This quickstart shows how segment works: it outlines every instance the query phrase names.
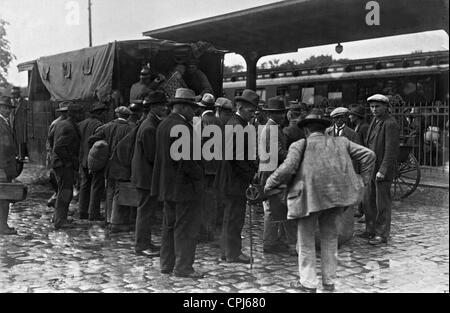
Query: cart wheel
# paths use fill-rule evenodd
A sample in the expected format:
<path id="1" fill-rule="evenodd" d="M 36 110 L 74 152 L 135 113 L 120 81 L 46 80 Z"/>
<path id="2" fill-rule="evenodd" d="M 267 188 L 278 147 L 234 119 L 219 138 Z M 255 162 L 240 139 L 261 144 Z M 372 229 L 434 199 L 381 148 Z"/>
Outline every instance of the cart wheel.
<path id="1" fill-rule="evenodd" d="M 392 196 L 393 200 L 398 201 L 405 198 L 411 194 L 415 191 L 420 181 L 421 176 L 419 163 L 415 157 L 411 152 L 405 161 L 400 163 L 398 169 L 397 173 L 393 181 L 391 188 Z"/>

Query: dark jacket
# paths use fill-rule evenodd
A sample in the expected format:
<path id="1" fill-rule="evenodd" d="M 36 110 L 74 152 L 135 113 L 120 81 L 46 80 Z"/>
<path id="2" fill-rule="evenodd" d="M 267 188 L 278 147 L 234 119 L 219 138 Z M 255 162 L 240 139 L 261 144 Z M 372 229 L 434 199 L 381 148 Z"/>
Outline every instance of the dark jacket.
<path id="1" fill-rule="evenodd" d="M 55 129 L 53 137 L 53 147 L 51 159 L 51 164 L 53 168 L 63 167 L 67 167 L 72 166 L 76 170 L 78 170 L 79 164 L 79 155 L 81 138 L 78 126 L 71 118 L 67 118 L 58 122 L 55 126 Z"/>
<path id="2" fill-rule="evenodd" d="M 305 135 L 302 129 L 300 129 L 297 125 L 297 121 L 291 121 L 289 125 L 283 129 L 283 132 L 286 136 L 287 147 L 289 147 L 292 143 L 305 138 Z"/>
<path id="3" fill-rule="evenodd" d="M 376 161 L 373 175 L 375 176 L 377 172 L 384 174 L 386 181 L 392 181 L 397 165 L 397 160 L 399 152 L 399 127 L 395 119 L 387 113 L 377 122 L 375 118 L 373 118 L 369 128 L 365 142 L 366 147 L 374 151 L 376 155 Z"/>
<path id="4" fill-rule="evenodd" d="M 362 144 L 362 141 L 360 140 L 360 136 L 353 130 L 349 127 L 345 125 L 341 136 L 345 137 L 351 141 L 358 144 Z M 334 126 L 330 126 L 332 127 L 327 128 L 325 133 L 328 135 L 335 137 L 334 134 Z"/>
<path id="5" fill-rule="evenodd" d="M 240 196 L 244 196 L 246 189 L 251 182 L 257 170 L 256 161 L 248 159 L 248 139 L 246 135 L 244 138 L 244 155 L 243 160 L 236 160 L 236 137 L 234 133 L 232 146 L 233 152 L 233 160 L 222 160 L 219 166 L 214 183 L 214 187 L 226 195 Z M 226 124 L 233 126 L 240 125 L 244 127 L 248 124 L 236 113 Z M 225 154 L 228 148 L 227 145 L 222 153 Z"/>
<path id="6" fill-rule="evenodd" d="M 359 125 L 355 126 L 355 129 L 354 129 L 358 134 L 360 136 L 360 140 L 361 144 L 365 143 L 365 138 L 366 138 L 369 127 L 369 125 L 364 119 Z"/>
<path id="7" fill-rule="evenodd" d="M 87 161 L 90 148 L 88 142 L 89 139 L 95 132 L 103 123 L 97 118 L 93 116 L 91 116 L 77 124 L 79 128 L 81 137 L 80 156 L 79 155 L 80 160 L 80 164 L 83 168 L 87 168 Z"/>
<path id="8" fill-rule="evenodd" d="M 0 170 L 3 170 L 5 174 L 0 173 L 0 177 L 6 175 L 7 179 L 10 180 L 16 177 L 21 173 L 17 173 L 16 168 L 16 144 L 13 135 L 13 131 L 11 127 L 0 117 Z"/>
<path id="9" fill-rule="evenodd" d="M 216 117 L 213 111 L 206 111 L 202 114 L 201 118 L 202 128 L 207 126 L 209 125 L 213 125 L 218 126 L 223 132 L 223 125 L 221 121 L 218 117 Z M 217 171 L 217 168 L 220 162 L 219 160 L 208 160 L 208 161 L 203 159 L 203 163 L 204 171 L 205 175 L 215 175 Z M 209 140 L 210 140 L 213 135 L 209 136 L 211 137 L 202 137 L 202 146 Z"/>
<path id="10" fill-rule="evenodd" d="M 95 133 L 88 140 L 88 144 L 90 148 L 96 141 L 101 140 L 105 140 L 108 144 L 110 153 L 112 155 L 119 141 L 132 130 L 132 126 L 125 120 L 119 119 L 118 118 L 99 127 Z M 109 171 L 110 164 L 108 164 L 106 168 L 106 177 L 111 177 L 111 173 Z"/>
<path id="11" fill-rule="evenodd" d="M 182 116 L 176 113 L 172 113 L 158 126 L 156 134 L 156 152 L 153 170 L 151 192 L 152 196 L 157 196 L 159 201 L 170 201 L 181 202 L 198 200 L 202 192 L 202 181 L 203 171 L 199 161 L 193 160 L 192 156 L 193 128 Z M 173 160 L 170 152 L 172 143 L 176 141 L 178 137 L 170 137 L 171 128 L 178 125 L 186 126 L 189 131 L 190 138 L 185 141 L 190 143 L 190 160 L 181 160 Z"/>
<path id="12" fill-rule="evenodd" d="M 195 93 L 197 95 L 202 95 L 205 93 L 209 93 L 214 94 L 213 88 L 212 88 L 210 83 L 207 77 L 202 71 L 198 69 L 195 73 L 191 74 L 190 73 L 186 73 L 185 81 L 191 90 L 192 89 Z"/>
<path id="13" fill-rule="evenodd" d="M 161 120 L 152 113 L 149 113 L 146 119 L 141 123 L 137 132 L 131 167 L 131 182 L 138 188 L 147 190 L 151 190 L 151 178 L 153 174 L 153 169 L 156 150 L 156 130 Z"/>

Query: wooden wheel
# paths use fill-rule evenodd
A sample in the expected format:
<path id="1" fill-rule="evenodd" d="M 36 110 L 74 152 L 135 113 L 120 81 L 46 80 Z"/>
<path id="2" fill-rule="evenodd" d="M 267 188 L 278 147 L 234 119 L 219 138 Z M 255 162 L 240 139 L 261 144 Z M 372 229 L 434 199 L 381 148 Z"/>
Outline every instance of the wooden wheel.
<path id="1" fill-rule="evenodd" d="M 393 181 L 391 188 L 392 195 L 393 199 L 398 201 L 407 197 L 413 193 L 416 189 L 420 181 L 421 176 L 419 163 L 412 153 L 409 154 L 405 161 L 399 163 L 398 169 Z"/>

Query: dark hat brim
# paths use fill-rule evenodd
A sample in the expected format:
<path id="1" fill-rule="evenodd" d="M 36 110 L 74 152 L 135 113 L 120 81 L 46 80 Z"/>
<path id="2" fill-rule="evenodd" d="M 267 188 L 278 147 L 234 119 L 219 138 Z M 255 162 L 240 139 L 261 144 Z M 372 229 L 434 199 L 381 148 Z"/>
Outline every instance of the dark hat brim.
<path id="1" fill-rule="evenodd" d="M 240 96 L 238 96 L 233 99 L 236 101 L 241 101 L 254 106 L 257 108 L 259 108 L 259 105 L 254 103 L 250 101 L 244 97 Z"/>
<path id="2" fill-rule="evenodd" d="M 332 122 L 328 120 L 324 119 L 311 118 L 309 119 L 304 119 L 298 122 L 297 125 L 297 126 L 301 128 L 314 123 L 323 125 L 325 128 L 331 126 Z"/>
<path id="3" fill-rule="evenodd" d="M 169 105 L 174 106 L 172 105 L 179 104 L 183 104 L 190 105 L 194 107 L 199 107 L 197 103 L 198 102 L 192 101 L 194 100 L 184 99 L 174 99 L 169 101 Z"/>
<path id="4" fill-rule="evenodd" d="M 263 106 L 262 111 L 275 112 L 284 112 L 288 110 L 286 108 L 282 109 L 266 108 L 265 109 Z"/>
<path id="5" fill-rule="evenodd" d="M 364 115 L 360 113 L 356 112 L 353 112 L 351 111 L 347 114 L 350 115 L 354 115 L 359 117 L 364 118 Z"/>

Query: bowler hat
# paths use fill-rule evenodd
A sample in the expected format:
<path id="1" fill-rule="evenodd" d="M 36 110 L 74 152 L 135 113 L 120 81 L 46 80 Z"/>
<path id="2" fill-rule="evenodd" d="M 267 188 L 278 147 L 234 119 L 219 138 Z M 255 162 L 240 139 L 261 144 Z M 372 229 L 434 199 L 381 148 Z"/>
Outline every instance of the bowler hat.
<path id="1" fill-rule="evenodd" d="M 168 102 L 167 98 L 164 92 L 160 90 L 157 90 L 152 92 L 146 97 L 145 98 L 143 102 L 143 106 L 144 108 L 148 108 L 150 105 L 163 104 L 167 104 Z"/>
<path id="2" fill-rule="evenodd" d="M 12 108 L 15 108 L 14 104 L 11 101 L 9 97 L 5 96 L 0 96 L 0 105 L 8 106 Z"/>
<path id="3" fill-rule="evenodd" d="M 196 107 L 198 106 L 196 101 L 195 100 L 195 93 L 193 90 L 185 88 L 178 88 L 176 90 L 174 98 L 170 101 L 170 105 L 181 104 L 185 104 L 190 105 Z"/>
<path id="4" fill-rule="evenodd" d="M 263 111 L 282 112 L 287 110 L 286 109 L 284 103 L 284 98 L 279 96 L 275 97 L 273 97 L 269 99 L 267 105 L 262 108 Z"/>
<path id="5" fill-rule="evenodd" d="M 105 104 L 100 102 L 97 102 L 93 104 L 90 110 L 90 112 L 100 111 L 107 110 L 106 106 Z"/>
<path id="6" fill-rule="evenodd" d="M 379 102 L 387 104 L 389 104 L 389 98 L 381 94 L 375 94 L 367 98 L 367 102 Z"/>
<path id="7" fill-rule="evenodd" d="M 120 106 L 116 108 L 114 112 L 120 114 L 127 115 L 131 115 L 131 113 L 132 113 L 130 109 L 129 109 L 125 106 Z"/>
<path id="8" fill-rule="evenodd" d="M 311 111 L 304 119 L 300 120 L 297 124 L 299 128 L 301 128 L 313 123 L 320 124 L 324 126 L 325 128 L 330 126 L 331 125 L 331 121 L 324 119 L 324 112 L 320 109 L 315 108 L 311 110 Z"/>
<path id="9" fill-rule="evenodd" d="M 228 99 L 223 97 L 218 97 L 216 101 L 214 106 L 220 108 L 224 110 L 228 110 L 232 111 L 233 109 L 233 105 L 232 101 Z"/>
<path id="10" fill-rule="evenodd" d="M 355 106 L 350 109 L 349 115 L 354 115 L 359 117 L 364 118 L 365 112 L 363 107 L 359 106 Z"/>
<path id="11" fill-rule="evenodd" d="M 242 94 L 241 96 L 238 96 L 233 99 L 236 101 L 241 101 L 252 105 L 258 108 L 259 99 L 259 95 L 254 91 L 249 89 L 245 89 Z"/>
<path id="12" fill-rule="evenodd" d="M 330 117 L 334 118 L 340 116 L 344 116 L 348 114 L 349 112 L 349 110 L 347 108 L 343 107 L 338 107 L 331 111 L 330 116 Z"/>
<path id="13" fill-rule="evenodd" d="M 213 108 L 215 103 L 215 99 L 213 95 L 209 93 L 205 93 L 202 98 L 200 102 L 196 103 L 201 107 L 203 107 L 211 109 Z"/>

